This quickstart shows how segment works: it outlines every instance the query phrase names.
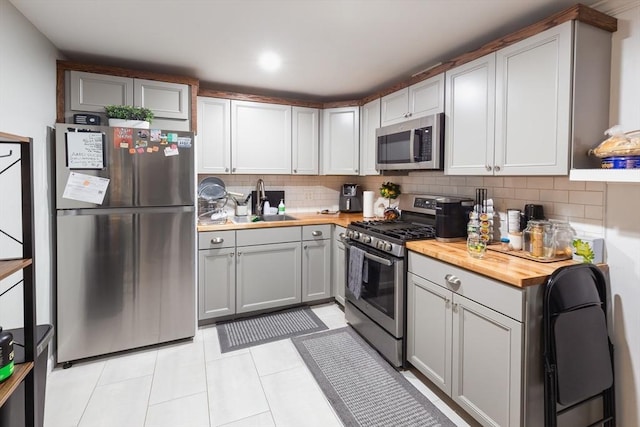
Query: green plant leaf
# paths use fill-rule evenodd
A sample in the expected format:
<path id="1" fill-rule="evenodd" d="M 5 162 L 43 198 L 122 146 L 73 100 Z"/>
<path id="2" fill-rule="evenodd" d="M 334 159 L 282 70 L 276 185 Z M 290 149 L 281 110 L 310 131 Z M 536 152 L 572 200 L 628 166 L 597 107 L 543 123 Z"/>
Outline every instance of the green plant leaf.
<path id="1" fill-rule="evenodd" d="M 150 109 L 142 107 L 137 107 L 126 105 L 109 105 L 104 107 L 108 118 L 112 118 L 128 120 L 138 120 L 151 122 L 153 120 L 154 116 L 153 112 Z"/>
<path id="2" fill-rule="evenodd" d="M 580 239 L 576 239 L 572 241 L 572 245 L 575 249 L 575 253 L 583 258 L 583 263 L 592 263 L 595 255 L 589 243 L 584 241 Z"/>

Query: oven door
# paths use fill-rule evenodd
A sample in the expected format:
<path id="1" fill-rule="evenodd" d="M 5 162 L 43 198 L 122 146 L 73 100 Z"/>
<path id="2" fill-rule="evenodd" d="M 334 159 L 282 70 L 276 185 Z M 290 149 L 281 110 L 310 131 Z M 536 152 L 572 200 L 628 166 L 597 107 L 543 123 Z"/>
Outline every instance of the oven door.
<path id="1" fill-rule="evenodd" d="M 403 338 L 403 328 L 402 322 L 404 317 L 404 259 L 395 257 L 377 250 L 352 241 L 345 242 L 345 251 L 346 281 L 345 298 L 368 317 L 396 338 Z M 348 272 L 351 246 L 355 246 L 365 251 L 361 292 L 360 298 L 356 298 L 349 288 L 348 283 Z"/>

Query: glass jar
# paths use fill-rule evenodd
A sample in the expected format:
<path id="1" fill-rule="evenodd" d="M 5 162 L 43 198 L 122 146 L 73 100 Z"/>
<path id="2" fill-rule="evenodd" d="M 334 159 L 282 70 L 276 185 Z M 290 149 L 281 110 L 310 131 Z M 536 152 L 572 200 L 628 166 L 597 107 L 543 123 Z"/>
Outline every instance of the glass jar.
<path id="1" fill-rule="evenodd" d="M 523 250 L 535 258 L 550 259 L 555 257 L 555 249 L 554 230 L 551 222 L 543 220 L 529 220 L 527 226 L 523 233 L 524 246 Z"/>
<path id="2" fill-rule="evenodd" d="M 576 235 L 575 231 L 568 222 L 556 221 L 558 222 L 553 222 L 554 237 L 555 245 L 555 257 L 571 257 L 573 252 L 572 243 Z"/>
<path id="3" fill-rule="evenodd" d="M 486 251 L 487 243 L 479 234 L 475 233 L 470 233 L 467 240 L 467 248 L 469 255 L 473 257 L 478 259 L 483 257 Z"/>

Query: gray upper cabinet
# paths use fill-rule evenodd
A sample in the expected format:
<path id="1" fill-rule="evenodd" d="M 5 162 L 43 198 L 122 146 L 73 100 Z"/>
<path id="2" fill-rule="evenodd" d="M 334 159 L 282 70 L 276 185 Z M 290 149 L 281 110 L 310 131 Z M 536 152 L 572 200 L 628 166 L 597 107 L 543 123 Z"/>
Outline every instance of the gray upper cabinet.
<path id="1" fill-rule="evenodd" d="M 104 107 L 107 105 L 133 105 L 134 100 L 133 93 L 133 78 L 104 75 L 77 71 L 69 71 L 70 83 L 70 98 L 67 104 L 74 111 L 80 111 L 104 113 Z"/>
<path id="2" fill-rule="evenodd" d="M 380 106 L 381 104 L 380 97 L 360 107 L 360 175 L 380 175 L 376 168 L 376 151 L 377 141 L 375 132 L 380 126 Z"/>
<path id="3" fill-rule="evenodd" d="M 135 78 L 134 81 L 134 101 L 135 105 L 147 108 L 152 110 L 157 118 L 179 119 L 186 120 L 189 118 L 189 86 L 185 84 L 180 84 Z"/>
<path id="4" fill-rule="evenodd" d="M 104 106 L 109 105 L 129 105 L 140 106 L 151 109 L 154 114 L 152 127 L 166 129 L 182 130 L 186 131 L 190 130 L 190 88 L 188 84 L 173 83 L 84 72 L 72 70 L 66 73 L 68 86 L 65 104 L 67 109 L 66 117 L 70 119 L 74 112 L 90 112 L 104 114 Z"/>
<path id="5" fill-rule="evenodd" d="M 351 107 L 329 108 L 323 110 L 322 139 L 322 175 L 359 175 L 359 114 L 359 107 Z"/>
<path id="6" fill-rule="evenodd" d="M 385 126 L 402 122 L 408 120 L 444 112 L 444 73 L 442 73 L 398 91 L 392 93 L 381 98 L 381 126 Z"/>
<path id="7" fill-rule="evenodd" d="M 294 106 L 292 109 L 292 174 L 318 175 L 319 167 L 319 121 L 320 113 L 317 108 L 299 107 Z"/>
<path id="8" fill-rule="evenodd" d="M 447 71 L 446 76 L 445 173 L 451 175 L 568 175 L 570 151 L 582 153 L 602 139 L 602 131 L 608 127 L 608 104 L 609 72 L 601 64 L 610 64 L 611 33 L 580 22 L 568 21 L 490 54 Z"/>

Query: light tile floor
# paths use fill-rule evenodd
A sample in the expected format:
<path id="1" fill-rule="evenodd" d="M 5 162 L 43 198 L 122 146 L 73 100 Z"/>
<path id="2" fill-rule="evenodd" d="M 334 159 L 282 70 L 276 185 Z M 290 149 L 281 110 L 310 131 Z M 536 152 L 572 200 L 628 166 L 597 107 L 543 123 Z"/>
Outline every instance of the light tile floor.
<path id="1" fill-rule="evenodd" d="M 74 364 L 70 369 L 57 368 L 48 376 L 45 409 L 45 427 L 92 427 L 96 426 L 143 427 L 257 427 L 261 426 L 296 427 L 317 426 L 328 427 L 342 424 L 289 339 L 221 354 L 215 326 L 199 328 L 194 340 L 88 362 Z M 441 393 L 432 391 L 410 371 L 403 371 L 403 375 L 458 426 L 476 425 L 468 417 L 462 418 L 450 407 Z M 331 329 L 346 326 L 344 314 L 336 304 L 314 306 L 313 310 Z"/>

